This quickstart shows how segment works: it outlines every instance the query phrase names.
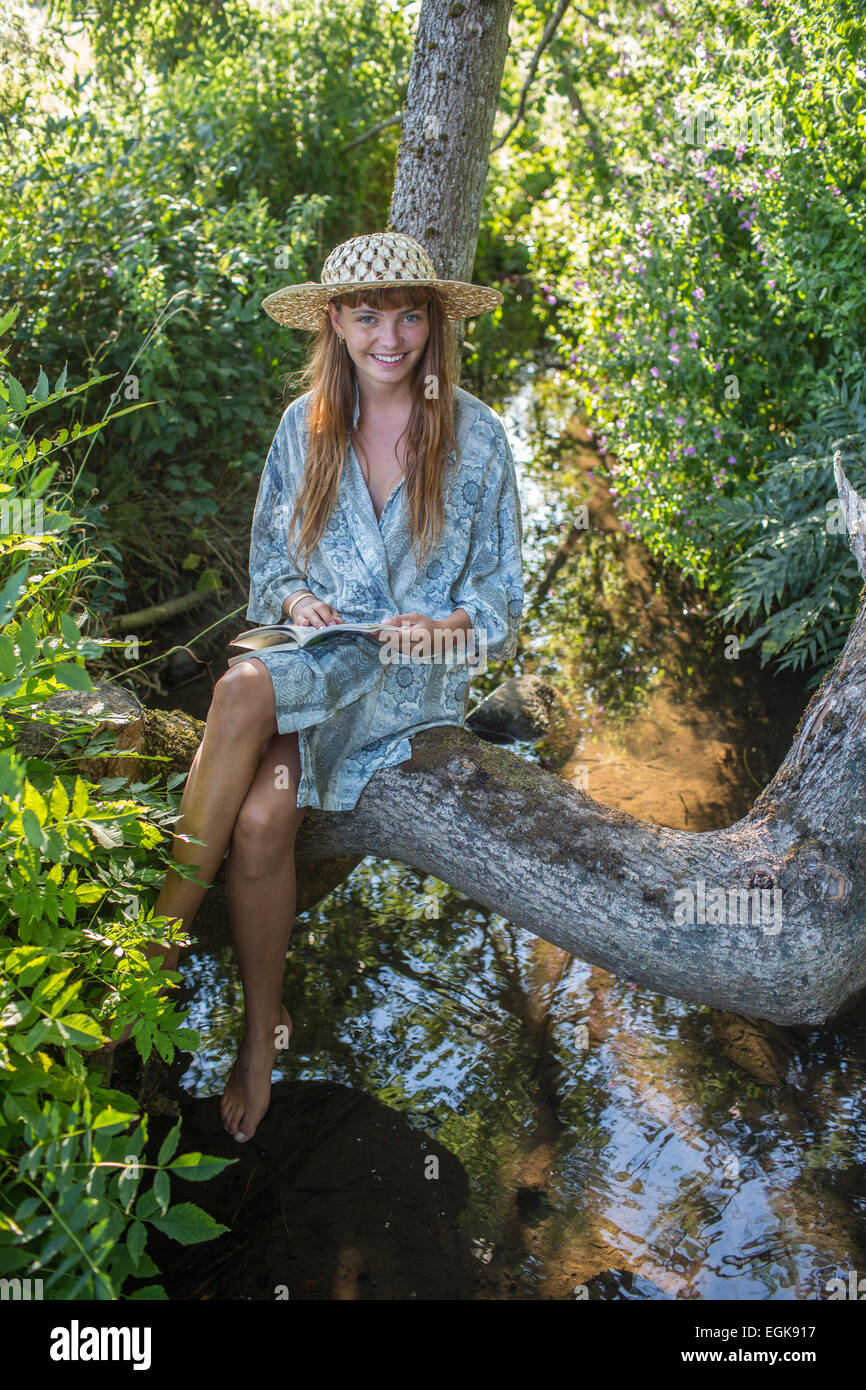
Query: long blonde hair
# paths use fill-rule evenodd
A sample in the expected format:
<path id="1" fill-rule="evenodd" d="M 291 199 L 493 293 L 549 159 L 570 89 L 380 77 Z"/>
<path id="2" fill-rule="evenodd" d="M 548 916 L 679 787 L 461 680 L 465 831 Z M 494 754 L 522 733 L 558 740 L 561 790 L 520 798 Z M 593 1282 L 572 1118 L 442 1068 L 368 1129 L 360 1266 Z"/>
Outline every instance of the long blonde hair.
<path id="1" fill-rule="evenodd" d="M 454 425 L 454 385 L 451 366 L 454 348 L 454 326 L 445 316 L 436 287 L 408 284 L 404 287 L 367 288 L 334 297 L 333 303 L 353 308 L 365 303 L 373 309 L 427 306 L 430 331 L 425 349 L 416 365 L 412 381 L 413 404 L 406 432 L 403 501 L 408 518 L 411 543 L 419 569 L 437 543 L 444 523 L 443 482 L 451 450 L 459 454 Z M 346 347 L 340 344 L 328 314 L 324 314 L 305 367 L 288 380 L 312 392 L 308 407 L 308 442 L 302 483 L 288 527 L 289 549 L 297 518 L 304 511 L 293 559 L 300 573 L 305 573 L 309 559 L 322 534 L 335 503 L 352 429 L 355 398 L 355 368 Z M 431 380 L 436 389 L 429 398 L 425 388 Z"/>

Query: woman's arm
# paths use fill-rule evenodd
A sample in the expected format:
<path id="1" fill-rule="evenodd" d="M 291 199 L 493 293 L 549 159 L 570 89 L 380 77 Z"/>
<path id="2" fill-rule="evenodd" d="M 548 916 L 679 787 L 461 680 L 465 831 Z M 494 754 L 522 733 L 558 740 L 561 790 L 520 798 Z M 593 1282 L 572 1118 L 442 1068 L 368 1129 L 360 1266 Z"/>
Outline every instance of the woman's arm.
<path id="1" fill-rule="evenodd" d="M 472 521 L 469 553 L 461 574 L 451 587 L 450 594 L 453 610 L 447 618 L 434 619 L 415 611 L 388 615 L 383 622 L 410 626 L 405 640 L 410 647 L 423 627 L 432 635 L 436 629 L 482 633 L 486 654 L 494 659 L 507 659 L 516 653 L 517 637 L 524 598 L 522 567 L 522 514 L 513 456 L 504 428 L 500 424 L 488 467 L 485 471 Z M 394 641 L 389 633 L 379 632 L 379 641 Z"/>

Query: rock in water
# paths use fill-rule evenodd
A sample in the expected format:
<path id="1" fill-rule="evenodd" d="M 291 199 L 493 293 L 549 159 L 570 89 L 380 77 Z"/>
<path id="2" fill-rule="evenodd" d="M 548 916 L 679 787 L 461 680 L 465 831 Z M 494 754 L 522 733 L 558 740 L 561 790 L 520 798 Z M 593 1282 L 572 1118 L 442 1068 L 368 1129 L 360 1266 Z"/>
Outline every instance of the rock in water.
<path id="1" fill-rule="evenodd" d="M 567 706 L 557 690 L 534 675 L 523 675 L 510 678 L 479 703 L 468 715 L 466 721 L 467 726 L 480 735 L 487 733 L 502 735 L 514 740 L 536 740 L 550 733 L 557 712 L 567 712 Z"/>

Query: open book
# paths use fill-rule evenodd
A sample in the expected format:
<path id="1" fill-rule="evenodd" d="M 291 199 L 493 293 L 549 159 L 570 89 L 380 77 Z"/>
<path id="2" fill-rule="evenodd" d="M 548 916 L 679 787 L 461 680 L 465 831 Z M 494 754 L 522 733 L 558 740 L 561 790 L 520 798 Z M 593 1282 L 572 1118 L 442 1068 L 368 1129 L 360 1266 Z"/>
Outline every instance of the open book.
<path id="1" fill-rule="evenodd" d="M 366 634 L 374 634 L 382 630 L 400 632 L 400 626 L 381 622 L 364 622 L 358 623 L 342 622 L 328 625 L 318 629 L 308 625 L 301 626 L 288 623 L 261 626 L 241 634 L 230 643 L 250 651 L 273 647 L 293 649 L 319 643 L 338 633 L 352 632 Z M 229 657 L 228 666 L 244 659 L 244 655 Z"/>

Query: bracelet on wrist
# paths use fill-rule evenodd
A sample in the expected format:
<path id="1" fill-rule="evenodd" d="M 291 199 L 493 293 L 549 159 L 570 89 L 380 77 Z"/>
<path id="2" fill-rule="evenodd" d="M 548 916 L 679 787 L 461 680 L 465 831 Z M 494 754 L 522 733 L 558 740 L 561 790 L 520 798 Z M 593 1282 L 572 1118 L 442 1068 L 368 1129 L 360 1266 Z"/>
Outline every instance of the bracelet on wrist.
<path id="1" fill-rule="evenodd" d="M 295 614 L 304 603 L 315 597 L 310 594 L 304 594 L 299 596 L 290 606 L 289 613 L 290 621 L 294 616 Z"/>
<path id="2" fill-rule="evenodd" d="M 310 591 L 302 591 L 290 604 L 288 614 L 289 622 L 293 619 L 294 613 L 299 604 L 308 598 L 313 599 L 317 597 Z"/>

